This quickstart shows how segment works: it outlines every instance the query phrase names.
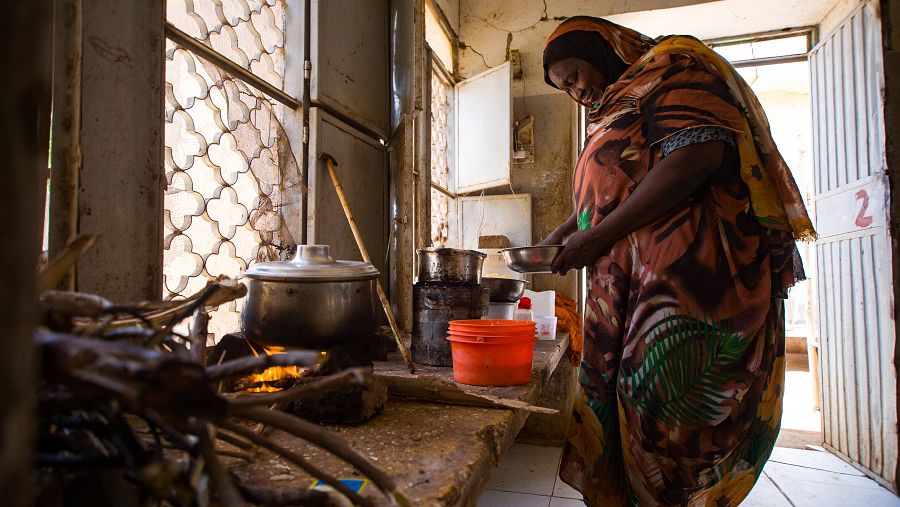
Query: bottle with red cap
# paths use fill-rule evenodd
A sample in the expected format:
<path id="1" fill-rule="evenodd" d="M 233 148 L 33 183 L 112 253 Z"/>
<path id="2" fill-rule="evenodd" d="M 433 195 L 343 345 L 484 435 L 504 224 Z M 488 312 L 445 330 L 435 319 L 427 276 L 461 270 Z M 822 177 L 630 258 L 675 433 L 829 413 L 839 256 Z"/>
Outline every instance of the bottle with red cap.
<path id="1" fill-rule="evenodd" d="M 528 297 L 522 297 L 519 301 L 517 309 L 515 313 L 515 320 L 520 321 L 533 321 L 532 308 L 532 300 Z"/>

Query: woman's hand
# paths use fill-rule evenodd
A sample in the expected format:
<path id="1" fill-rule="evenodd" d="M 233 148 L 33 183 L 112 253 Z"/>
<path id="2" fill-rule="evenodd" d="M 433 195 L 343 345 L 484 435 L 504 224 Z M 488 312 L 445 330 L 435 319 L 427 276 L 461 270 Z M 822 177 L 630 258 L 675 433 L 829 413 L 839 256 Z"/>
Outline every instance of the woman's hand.
<path id="1" fill-rule="evenodd" d="M 577 227 L 577 217 L 574 212 L 565 222 L 560 225 L 537 245 L 560 245 L 564 243 L 566 236 L 575 231 Z"/>
<path id="2" fill-rule="evenodd" d="M 689 198 L 721 165 L 725 151 L 725 143 L 721 141 L 711 141 L 688 146 L 674 151 L 655 166 L 627 199 L 608 215 L 594 228 L 572 234 L 565 243 L 565 247 L 553 262 L 552 271 L 564 275 L 571 269 L 579 269 L 591 264 L 607 252 L 615 242 L 635 231 L 652 223 Z"/>
<path id="3" fill-rule="evenodd" d="M 564 248 L 556 257 L 552 264 L 552 271 L 562 276 L 566 274 L 569 270 L 580 269 L 592 264 L 600 257 L 608 251 L 612 243 L 605 235 L 603 226 L 599 226 L 572 234 L 565 243 Z"/>

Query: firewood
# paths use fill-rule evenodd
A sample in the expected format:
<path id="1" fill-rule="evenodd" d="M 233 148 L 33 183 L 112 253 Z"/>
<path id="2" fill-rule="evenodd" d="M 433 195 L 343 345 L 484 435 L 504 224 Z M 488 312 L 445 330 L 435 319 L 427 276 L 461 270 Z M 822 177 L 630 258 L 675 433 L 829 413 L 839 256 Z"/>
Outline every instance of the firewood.
<path id="1" fill-rule="evenodd" d="M 207 361 L 207 349 L 206 344 L 208 337 L 208 331 L 209 315 L 204 308 L 197 308 L 194 313 L 191 332 L 190 336 L 191 346 L 190 352 L 193 360 L 199 364 L 205 365 Z"/>
<path id="2" fill-rule="evenodd" d="M 61 254 L 43 269 L 39 274 L 39 287 L 40 291 L 47 291 L 57 287 L 64 278 L 75 266 L 78 261 L 94 244 L 99 236 L 95 235 L 81 235 L 76 238 L 66 245 Z"/>
<path id="3" fill-rule="evenodd" d="M 253 450 L 254 448 L 253 444 L 237 437 L 222 431 L 216 431 L 216 438 L 223 441 L 228 443 L 243 450 L 248 451 Z"/>
<path id="4" fill-rule="evenodd" d="M 249 452 L 242 451 L 238 451 L 222 449 L 218 449 L 215 451 L 217 455 L 227 457 L 239 459 L 243 460 L 247 462 L 253 462 L 255 458 L 255 455 Z"/>
<path id="5" fill-rule="evenodd" d="M 291 380 L 298 385 L 285 390 L 269 394 L 240 395 L 230 400 L 231 407 L 237 407 L 266 405 L 278 402 L 288 402 L 300 399 L 307 399 L 319 397 L 329 392 L 355 384 L 364 384 L 366 380 L 371 374 L 371 369 L 363 368 L 354 368 L 326 377 L 310 379 Z"/>
<path id="6" fill-rule="evenodd" d="M 458 405 L 503 408 L 521 410 L 534 413 L 551 414 L 557 414 L 559 410 L 532 405 L 519 400 L 500 398 L 492 395 L 471 393 L 464 391 L 454 383 L 439 378 L 424 376 L 407 376 L 377 375 L 387 381 L 391 395 L 397 397 L 424 400 Z"/>
<path id="7" fill-rule="evenodd" d="M 198 445 L 204 458 L 206 467 L 209 472 L 210 479 L 213 485 L 216 489 L 216 495 L 218 499 L 224 507 L 241 507 L 243 503 L 240 493 L 216 454 L 213 441 L 210 437 L 208 428 L 204 427 L 198 429 L 197 434 L 199 438 Z"/>
<path id="8" fill-rule="evenodd" d="M 274 411 L 258 408 L 242 408 L 232 408 L 231 413 L 235 416 L 254 421 L 261 422 L 304 439 L 326 450 L 355 467 L 373 482 L 384 493 L 395 503 L 401 505 L 410 505 L 409 501 L 397 487 L 394 481 L 367 459 L 356 452 L 343 440 L 324 428 L 317 425 L 281 412 Z"/>
<path id="9" fill-rule="evenodd" d="M 296 400 L 311 399 L 371 379 L 371 369 L 351 369 L 326 377 L 284 381 L 290 388 L 277 393 L 249 396 L 223 396 L 215 386 L 225 383 L 243 383 L 246 376 L 273 366 L 296 366 L 319 369 L 328 356 L 317 351 L 295 351 L 258 357 L 227 353 L 225 348 L 205 351 L 209 307 L 241 297 L 247 289 L 240 283 L 221 279 L 185 301 L 118 306 L 87 296 L 59 293 L 45 298 L 57 314 L 73 320 L 70 333 L 43 328 L 34 334 L 33 343 L 41 359 L 41 380 L 37 388 L 41 422 L 35 455 L 41 465 L 89 470 L 98 466 L 115 468 L 115 473 L 128 478 L 144 498 L 177 506 L 207 503 L 211 497 L 220 505 L 234 506 L 256 501 L 269 505 L 322 504 L 330 495 L 303 490 L 271 490 L 243 485 L 225 469 L 221 456 L 251 459 L 257 446 L 274 451 L 360 506 L 373 504 L 294 452 L 277 445 L 263 435 L 229 420 L 234 416 L 289 431 L 354 466 L 376 484 L 395 504 L 410 505 L 388 476 L 355 452 L 345 442 L 319 426 L 277 409 Z M 176 325 L 193 315 L 193 325 L 189 337 L 173 332 Z M 236 446 L 238 450 L 215 447 L 217 440 Z"/>
<path id="10" fill-rule="evenodd" d="M 129 327 L 150 324 L 154 327 L 162 326 L 171 322 L 175 316 L 182 316 L 182 320 L 191 314 L 196 307 L 196 301 L 201 297 L 205 298 L 204 306 L 207 310 L 211 310 L 218 306 L 240 298 L 246 295 L 246 286 L 241 282 L 224 278 L 219 278 L 209 284 L 206 288 L 215 287 L 211 293 L 206 293 L 205 289 L 187 299 L 176 301 L 159 302 L 151 304 L 144 303 L 130 306 L 114 306 L 104 311 L 108 313 L 125 314 L 129 316 L 116 319 L 110 324 L 110 328 Z M 75 331 L 80 332 L 94 324 L 92 319 L 75 318 Z"/>
<path id="11" fill-rule="evenodd" d="M 41 321 L 52 328 L 64 331 L 70 330 L 72 325 L 72 318 L 83 317 L 94 319 L 100 316 L 104 309 L 113 306 L 111 302 L 104 298 L 93 294 L 65 291 L 49 290 L 42 293 L 39 298 L 39 309 L 41 316 Z"/>
<path id="12" fill-rule="evenodd" d="M 260 356 L 245 357 L 225 362 L 220 365 L 206 367 L 206 376 L 213 381 L 259 373 L 271 367 L 279 366 L 283 367 L 290 366 L 298 366 L 310 368 L 320 366 L 328 356 L 322 352 L 298 351 L 288 351 L 283 353 Z"/>
<path id="13" fill-rule="evenodd" d="M 272 489 L 246 485 L 235 477 L 234 480 L 245 499 L 250 502 L 266 506 L 295 506 L 318 507 L 331 507 L 333 504 L 330 497 L 326 492 L 310 489 Z"/>
<path id="14" fill-rule="evenodd" d="M 296 452 L 284 448 L 280 446 L 251 430 L 232 422 L 221 421 L 220 426 L 247 439 L 264 448 L 287 459 L 309 475 L 330 486 L 351 500 L 355 505 L 372 506 L 372 502 L 368 499 L 361 496 L 350 489 L 334 477 L 322 471 L 311 464 Z"/>
<path id="15" fill-rule="evenodd" d="M 266 380 L 258 381 L 247 378 L 240 378 L 232 380 L 228 383 L 224 397 L 234 396 L 234 393 L 246 393 L 246 396 L 251 397 L 263 396 L 263 394 L 258 394 L 259 390 L 266 388 L 277 389 L 279 393 L 291 388 L 297 387 L 297 379 L 288 377 L 275 380 Z"/>

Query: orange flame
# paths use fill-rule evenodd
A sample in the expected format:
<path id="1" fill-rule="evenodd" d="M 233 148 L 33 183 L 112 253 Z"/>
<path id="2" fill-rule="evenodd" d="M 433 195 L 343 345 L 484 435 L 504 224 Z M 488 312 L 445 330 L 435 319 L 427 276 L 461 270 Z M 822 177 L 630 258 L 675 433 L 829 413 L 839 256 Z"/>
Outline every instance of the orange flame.
<path id="1" fill-rule="evenodd" d="M 258 374 L 253 374 L 245 378 L 246 383 L 261 384 L 257 387 L 249 388 L 244 391 L 249 392 L 276 392 L 282 390 L 282 388 L 267 385 L 267 383 L 285 379 L 298 379 L 310 374 L 309 368 L 304 368 L 296 366 L 275 366 L 269 368 Z M 270 355 L 285 353 L 285 348 L 276 346 L 263 348 L 263 355 Z M 253 354 L 258 357 L 260 355 L 249 342 L 247 342 L 250 349 Z"/>

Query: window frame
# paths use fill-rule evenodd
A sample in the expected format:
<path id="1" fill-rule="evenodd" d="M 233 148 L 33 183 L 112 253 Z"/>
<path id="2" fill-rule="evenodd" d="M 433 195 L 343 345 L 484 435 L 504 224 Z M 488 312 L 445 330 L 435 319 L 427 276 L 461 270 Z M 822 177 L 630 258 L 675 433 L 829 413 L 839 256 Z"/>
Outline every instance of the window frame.
<path id="1" fill-rule="evenodd" d="M 703 41 L 712 48 L 723 47 L 762 42 L 802 36 L 806 36 L 806 52 L 789 54 L 771 57 L 756 58 L 731 62 L 732 66 L 736 68 L 750 67 L 807 61 L 809 53 L 818 42 L 818 26 L 804 26 L 795 28 L 765 32 L 754 33 L 737 36 L 710 39 Z"/>
<path id="2" fill-rule="evenodd" d="M 452 158 L 454 153 L 455 141 L 451 134 L 455 131 L 454 97 L 456 80 L 452 74 L 446 70 L 439 58 L 426 42 L 426 49 L 430 58 L 428 69 L 428 94 L 427 101 L 429 105 L 428 128 L 432 129 L 434 111 L 430 108 L 433 90 L 430 85 L 432 77 L 436 74 L 438 78 L 449 84 L 450 95 L 448 102 L 448 130 L 449 134 L 447 150 L 448 164 L 447 188 L 434 181 L 432 170 L 431 150 L 428 148 L 429 166 L 429 192 L 436 191 L 449 199 L 450 203 L 447 220 L 449 229 L 446 246 L 452 247 L 455 242 L 455 222 L 456 215 L 455 210 L 459 204 L 458 199 L 459 195 L 455 192 L 455 164 Z M 429 213 L 429 245 L 434 247 L 433 236 L 434 225 L 431 220 L 431 213 Z M 434 208 L 434 204 L 429 196 L 430 207 Z"/>
<path id="3" fill-rule="evenodd" d="M 440 6 L 435 3 L 434 0 L 425 0 L 424 5 L 425 10 L 431 9 L 436 14 L 436 18 L 440 26 L 451 45 L 452 69 L 447 69 L 445 65 L 441 61 L 441 68 L 447 72 L 452 76 L 458 76 L 459 56 L 459 38 L 453 29 L 446 15 L 443 11 Z M 437 56 L 433 50 L 425 39 L 426 48 L 436 57 Z M 426 29 L 423 22 L 423 30 Z"/>
<path id="4" fill-rule="evenodd" d="M 428 47 L 431 58 L 431 74 L 437 73 L 449 86 L 452 93 L 457 81 L 444 67 L 442 63 L 435 53 Z M 448 186 L 444 187 L 434 181 L 432 176 L 430 183 L 433 188 L 453 199 L 458 197 L 453 187 L 455 186 L 455 172 L 454 163 L 449 164 Z M 455 124 L 455 115 L 453 115 L 453 97 L 449 102 L 450 120 L 448 127 L 452 133 Z M 452 145 L 448 151 L 448 157 L 453 155 Z M 451 137 L 448 144 L 454 141 Z M 432 117 L 428 119 L 432 122 Z M 429 104 L 431 97 L 429 96 Z"/>
<path id="5" fill-rule="evenodd" d="M 428 125 L 429 133 L 433 120 L 433 112 L 430 106 L 432 98 L 431 79 L 434 74 L 448 84 L 452 94 L 455 93 L 455 86 L 459 81 L 457 74 L 459 62 L 458 53 L 459 44 L 458 37 L 452 28 L 443 10 L 432 0 L 424 0 L 423 9 L 431 9 L 434 13 L 440 28 L 451 44 L 453 69 L 448 69 L 428 43 L 427 39 L 423 40 L 426 53 L 428 85 L 425 89 L 427 94 L 424 101 L 428 104 Z M 451 208 L 457 207 L 459 195 L 455 192 L 455 165 L 453 158 L 455 139 L 451 136 L 448 140 L 448 164 L 449 168 L 447 188 L 435 182 L 431 174 L 431 167 L 430 146 L 427 151 L 429 167 L 428 188 L 430 204 L 430 192 L 435 191 L 447 197 L 451 202 Z M 456 118 L 454 113 L 455 95 L 450 95 L 448 103 L 448 129 L 451 134 L 455 131 Z M 448 238 L 448 245 L 452 245 L 455 241 L 453 227 L 456 213 L 451 209 L 448 218 L 451 228 Z M 430 209 L 426 216 L 429 222 L 428 230 L 429 245 L 433 246 L 431 216 Z M 427 28 L 423 25 L 423 31 Z"/>

